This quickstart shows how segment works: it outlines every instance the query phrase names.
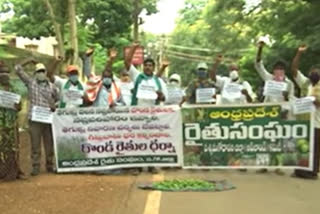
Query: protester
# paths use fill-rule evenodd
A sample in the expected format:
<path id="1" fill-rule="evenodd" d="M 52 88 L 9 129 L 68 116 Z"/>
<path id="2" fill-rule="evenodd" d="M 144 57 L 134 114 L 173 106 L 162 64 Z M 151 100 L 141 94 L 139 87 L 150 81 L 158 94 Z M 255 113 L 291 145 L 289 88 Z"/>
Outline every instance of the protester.
<path id="1" fill-rule="evenodd" d="M 48 76 L 49 78 L 55 85 L 59 90 L 60 94 L 60 97 L 59 108 L 72 108 L 83 107 L 84 105 L 85 88 L 84 84 L 81 83 L 79 79 L 79 70 L 77 66 L 75 65 L 69 65 L 66 70 L 68 79 L 64 79 L 56 75 L 54 75 L 54 70 L 48 71 Z"/>
<path id="2" fill-rule="evenodd" d="M 304 45 L 299 47 L 295 57 L 292 64 L 292 74 L 296 82 L 301 89 L 308 84 L 308 96 L 311 96 L 315 98 L 314 102 L 316 109 L 314 123 L 314 139 L 313 152 L 314 150 L 313 159 L 313 171 L 301 170 L 295 170 L 293 176 L 303 178 L 314 179 L 318 179 L 319 166 L 320 152 L 320 145 L 319 147 L 320 141 L 320 66 L 315 66 L 310 69 L 308 77 L 304 76 L 299 69 L 299 64 L 301 56 L 307 49 Z"/>
<path id="3" fill-rule="evenodd" d="M 258 50 L 255 63 L 255 67 L 257 71 L 260 76 L 265 82 L 270 81 L 272 80 L 276 82 L 285 83 L 286 85 L 286 89 L 280 94 L 275 93 L 271 95 L 269 94 L 265 95 L 264 100 L 265 103 L 274 103 L 278 104 L 282 102 L 285 102 L 290 101 L 294 99 L 294 85 L 291 80 L 288 79 L 285 75 L 286 67 L 286 63 L 280 60 L 276 62 L 273 66 L 273 74 L 270 74 L 265 68 L 263 64 L 262 58 L 262 54 L 263 48 L 265 44 L 262 40 L 258 44 Z M 284 174 L 280 169 L 276 169 L 275 172 L 279 175 L 284 175 Z M 266 173 L 268 169 L 262 169 L 257 171 L 257 172 L 262 173 Z"/>
<path id="4" fill-rule="evenodd" d="M 168 98 L 165 103 L 167 105 L 179 105 L 183 99 L 183 98 L 185 95 L 184 91 L 181 86 L 181 79 L 180 75 L 176 74 L 172 74 L 169 78 L 169 82 L 167 85 L 168 94 Z"/>
<path id="5" fill-rule="evenodd" d="M 220 101 L 216 104 L 223 104 L 221 105 L 232 104 L 236 104 L 240 105 L 241 104 L 252 103 L 254 98 L 254 94 L 251 86 L 249 82 L 243 80 L 240 76 L 240 70 L 238 66 L 238 65 L 233 64 L 229 66 L 229 77 L 225 77 L 218 75 L 216 75 L 218 66 L 221 62 L 222 61 L 222 57 L 223 56 L 219 55 L 216 60 L 215 64 L 210 74 L 212 79 L 216 82 L 216 85 L 221 93 Z"/>
<path id="6" fill-rule="evenodd" d="M 125 64 L 126 68 L 129 72 L 130 77 L 134 82 L 134 86 L 132 98 L 132 105 L 145 106 L 151 106 L 158 105 L 162 102 L 164 102 L 166 97 L 167 91 L 166 85 L 163 80 L 156 75 L 154 75 L 155 65 L 155 61 L 149 58 L 144 61 L 143 66 L 143 73 L 139 72 L 135 67 L 135 66 L 131 64 L 132 58 L 135 51 L 138 46 L 137 44 L 134 44 L 125 60 Z"/>
<path id="7" fill-rule="evenodd" d="M 287 67 L 285 62 L 280 60 L 278 60 L 273 66 L 273 70 L 271 75 L 265 68 L 263 64 L 262 57 L 262 53 L 265 43 L 261 41 L 261 42 L 258 43 L 258 50 L 256 59 L 255 63 L 255 67 L 258 73 L 263 80 L 263 81 L 267 82 L 268 81 L 273 80 L 277 82 L 282 82 L 286 84 L 286 88 L 283 92 L 282 94 L 266 95 L 264 99 L 265 104 L 266 103 L 276 103 L 288 101 L 292 100 L 294 97 L 294 85 L 291 80 L 288 79 L 285 75 L 286 67 Z"/>
<path id="8" fill-rule="evenodd" d="M 33 176 L 37 176 L 40 172 L 41 140 L 42 138 L 44 146 L 46 155 L 46 168 L 48 172 L 54 172 L 53 163 L 53 141 L 51 129 L 51 124 L 49 124 L 33 121 L 32 116 L 34 107 L 38 107 L 49 108 L 53 111 L 55 110 L 55 103 L 58 99 L 58 92 L 56 87 L 51 83 L 47 77 L 47 70 L 45 66 L 40 63 L 36 64 L 36 68 L 33 77 L 31 77 L 23 71 L 22 65 L 26 65 L 32 61 L 28 61 L 20 65 L 16 65 L 15 68 L 17 74 L 27 87 L 29 100 L 30 101 L 28 115 L 30 132 L 31 140 L 31 152 L 32 166 L 33 168 L 31 174 Z"/>
<path id="9" fill-rule="evenodd" d="M 134 82 L 134 86 L 131 105 L 134 106 L 152 106 L 159 105 L 160 103 L 165 101 L 167 94 L 167 90 L 166 85 L 162 79 L 157 76 L 159 75 L 154 75 L 155 65 L 155 61 L 149 58 L 144 61 L 143 66 L 143 73 L 139 72 L 132 63 L 132 59 L 135 52 L 139 44 L 134 43 L 129 52 L 129 53 L 125 59 L 125 64 L 126 68 L 129 72 L 130 77 Z M 152 173 L 157 173 L 156 167 L 148 167 L 148 171 Z M 159 70 L 163 71 L 164 67 Z"/>
<path id="10" fill-rule="evenodd" d="M 197 65 L 196 74 L 197 78 L 189 83 L 186 90 L 186 95 L 180 103 L 180 107 L 186 101 L 190 104 L 195 104 L 200 102 L 196 102 L 198 98 L 197 96 L 197 92 L 202 89 L 212 89 L 212 92 L 208 98 L 208 101 L 200 103 L 205 104 L 215 104 L 215 98 L 216 93 L 213 91 L 217 92 L 217 88 L 215 83 L 211 76 L 209 77 L 207 64 L 203 62 L 202 62 Z"/>
<path id="11" fill-rule="evenodd" d="M 106 64 L 106 66 L 101 76 L 96 76 L 90 73 L 89 80 L 87 83 L 87 98 L 90 103 L 95 107 L 113 107 L 119 105 L 125 105 L 122 97 L 120 88 L 118 84 L 115 80 L 114 76 L 112 72 L 112 65 L 117 55 L 117 53 L 115 49 L 111 50 L 109 55 L 109 59 Z"/>
<path id="12" fill-rule="evenodd" d="M 129 72 L 126 70 L 122 70 L 120 73 L 120 78 L 119 85 L 121 93 L 123 97 L 123 100 L 126 106 L 130 106 L 131 105 L 132 97 L 132 92 L 134 88 L 134 84 L 129 75 Z"/>
<path id="13" fill-rule="evenodd" d="M 17 112 L 21 110 L 21 102 L 6 106 L 4 102 L 0 104 L 0 131 L 1 135 L 0 140 L 0 180 L 11 181 L 18 179 L 24 179 L 26 178 L 24 174 L 21 170 L 19 164 L 19 137 L 17 117 Z M 2 62 L 0 62 L 0 91 L 15 93 L 15 91 L 12 84 L 11 84 L 9 72 L 10 72 L 9 68 Z"/>

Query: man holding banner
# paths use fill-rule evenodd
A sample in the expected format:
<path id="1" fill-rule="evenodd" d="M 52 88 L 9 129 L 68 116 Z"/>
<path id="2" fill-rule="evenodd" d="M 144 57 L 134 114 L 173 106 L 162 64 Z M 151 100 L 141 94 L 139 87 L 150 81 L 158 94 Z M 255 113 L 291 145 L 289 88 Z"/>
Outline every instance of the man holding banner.
<path id="1" fill-rule="evenodd" d="M 42 64 L 38 62 L 34 73 L 34 77 L 30 77 L 23 69 L 21 65 L 16 65 L 15 68 L 17 74 L 24 83 L 28 89 L 28 95 L 30 102 L 28 115 L 30 132 L 31 140 L 31 147 L 32 155 L 31 153 L 32 165 L 33 169 L 31 175 L 34 176 L 38 175 L 40 172 L 41 144 L 41 139 L 43 139 L 44 146 L 46 155 L 46 168 L 48 172 L 53 172 L 53 142 L 51 126 L 52 118 L 52 112 L 55 111 L 55 104 L 58 99 L 58 92 L 56 87 L 51 83 L 47 77 L 47 71 L 46 67 Z M 24 65 L 32 61 L 27 61 Z"/>
<path id="2" fill-rule="evenodd" d="M 257 71 L 260 76 L 265 82 L 263 94 L 265 103 L 276 103 L 290 101 L 294 98 L 294 85 L 291 80 L 288 79 L 285 75 L 286 63 L 280 60 L 276 62 L 273 66 L 273 70 L 271 75 L 266 69 L 263 64 L 262 57 L 262 52 L 265 42 L 261 38 L 258 44 L 258 50 L 255 63 L 255 67 Z M 275 171 L 279 176 L 284 174 L 279 168 Z M 263 173 L 267 172 L 267 169 L 262 169 L 257 172 Z"/>
<path id="3" fill-rule="evenodd" d="M 294 59 L 292 65 L 292 73 L 295 80 L 299 87 L 302 88 L 306 86 L 308 87 L 308 92 L 307 96 L 314 97 L 314 104 L 316 107 L 314 125 L 315 129 L 314 130 L 314 155 L 313 162 L 314 160 L 313 170 L 311 171 L 299 170 L 295 170 L 294 175 L 295 176 L 303 178 L 317 179 L 318 177 L 319 168 L 320 150 L 320 145 L 319 147 L 320 141 L 320 68 L 315 66 L 311 68 L 309 73 L 309 77 L 304 76 L 301 71 L 298 70 L 299 66 L 300 59 L 303 52 L 307 50 L 307 46 L 300 46 Z"/>
<path id="4" fill-rule="evenodd" d="M 153 106 L 158 105 L 162 102 L 164 102 L 167 96 L 167 89 L 166 85 L 162 79 L 157 76 L 159 75 L 154 75 L 155 65 L 155 61 L 151 58 L 144 60 L 143 65 L 143 73 L 139 72 L 132 63 L 132 58 L 139 44 L 134 43 L 129 52 L 129 53 L 125 59 L 125 64 L 126 68 L 129 72 L 130 77 L 134 82 L 134 86 L 131 105 L 134 106 Z M 148 171 L 152 173 L 157 173 L 156 167 L 148 167 Z"/>

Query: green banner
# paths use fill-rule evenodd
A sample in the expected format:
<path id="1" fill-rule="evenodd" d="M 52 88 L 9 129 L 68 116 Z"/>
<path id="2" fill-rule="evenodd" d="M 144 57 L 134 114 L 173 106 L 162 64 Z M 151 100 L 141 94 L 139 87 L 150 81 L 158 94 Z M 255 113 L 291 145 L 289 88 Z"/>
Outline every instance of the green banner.
<path id="1" fill-rule="evenodd" d="M 191 168 L 245 168 L 293 168 L 312 169 L 313 139 L 312 119 L 311 114 L 293 115 L 289 103 L 284 103 L 280 105 L 263 105 L 259 104 L 255 105 L 237 106 L 194 106 L 182 109 L 184 150 L 184 167 Z"/>

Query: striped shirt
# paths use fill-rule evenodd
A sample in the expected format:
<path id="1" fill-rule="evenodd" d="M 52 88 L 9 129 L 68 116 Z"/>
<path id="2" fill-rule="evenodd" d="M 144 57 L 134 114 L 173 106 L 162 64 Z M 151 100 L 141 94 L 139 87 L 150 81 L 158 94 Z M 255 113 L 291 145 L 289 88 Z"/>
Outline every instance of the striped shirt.
<path id="1" fill-rule="evenodd" d="M 51 83 L 48 81 L 40 82 L 26 74 L 21 67 L 19 67 L 21 68 L 16 70 L 17 74 L 24 83 L 28 89 L 29 106 L 28 115 L 28 119 L 31 119 L 32 115 L 32 110 L 34 106 L 44 107 L 49 108 L 53 108 L 55 105 L 55 103 L 58 99 L 58 91 L 56 87 Z"/>

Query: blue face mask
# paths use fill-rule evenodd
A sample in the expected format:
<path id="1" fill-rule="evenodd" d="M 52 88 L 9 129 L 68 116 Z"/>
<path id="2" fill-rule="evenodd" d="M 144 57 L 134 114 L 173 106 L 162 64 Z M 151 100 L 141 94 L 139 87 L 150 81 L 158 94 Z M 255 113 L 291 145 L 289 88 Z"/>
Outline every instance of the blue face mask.
<path id="1" fill-rule="evenodd" d="M 197 73 L 197 75 L 200 79 L 204 79 L 207 78 L 207 71 L 205 70 L 200 69 L 202 70 L 197 70 L 196 75 Z"/>
<path id="2" fill-rule="evenodd" d="M 107 77 L 105 78 L 103 78 L 103 84 L 106 86 L 110 86 L 112 83 L 112 79 Z"/>
<path id="3" fill-rule="evenodd" d="M 72 83 L 77 83 L 79 78 L 78 75 L 71 75 L 70 74 L 69 79 Z"/>

